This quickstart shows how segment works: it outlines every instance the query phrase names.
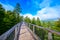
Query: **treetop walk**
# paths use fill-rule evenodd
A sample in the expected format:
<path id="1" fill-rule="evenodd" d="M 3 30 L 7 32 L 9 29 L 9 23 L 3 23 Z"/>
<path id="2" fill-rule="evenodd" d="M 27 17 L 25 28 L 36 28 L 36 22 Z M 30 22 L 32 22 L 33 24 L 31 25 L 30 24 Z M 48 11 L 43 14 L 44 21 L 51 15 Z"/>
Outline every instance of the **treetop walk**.
<path id="1" fill-rule="evenodd" d="M 60 36 L 60 32 L 57 32 L 48 28 L 44 28 L 45 27 L 38 26 L 30 23 L 31 23 L 21 22 L 15 25 L 10 29 L 9 30 L 1 35 L 0 35 L 0 40 L 46 40 L 44 39 L 44 35 L 46 30 L 47 31 L 47 40 L 54 40 L 54 36 L 51 35 L 54 34 Z M 39 32 L 38 31 L 36 32 L 36 30 L 40 30 L 41 32 L 40 33 L 42 33 L 40 36 L 42 37 L 40 37 L 37 34 L 39 34 Z M 40 29 L 42 29 L 41 31 Z M 38 29 L 35 29 L 38 28 Z M 44 31 L 43 31 L 44 30 Z M 41 35 L 42 35 L 42 36 Z"/>

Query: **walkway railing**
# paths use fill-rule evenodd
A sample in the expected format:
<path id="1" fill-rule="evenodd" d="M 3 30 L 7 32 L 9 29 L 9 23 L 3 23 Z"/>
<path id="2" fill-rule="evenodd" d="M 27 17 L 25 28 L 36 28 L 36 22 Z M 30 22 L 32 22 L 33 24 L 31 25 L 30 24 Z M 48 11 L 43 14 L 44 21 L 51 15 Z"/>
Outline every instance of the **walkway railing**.
<path id="1" fill-rule="evenodd" d="M 39 26 L 29 23 L 25 23 L 29 25 L 28 26 L 33 32 L 35 34 L 38 36 L 39 36 L 40 39 L 38 40 L 42 39 L 40 40 L 60 40 L 60 32 L 55 31 L 48 28 L 46 28 Z"/>
<path id="2" fill-rule="evenodd" d="M 17 40 L 18 38 L 19 30 L 21 25 L 20 24 L 22 23 L 19 23 L 17 24 L 11 28 L 11 29 L 4 33 L 5 34 L 0 35 L 0 40 Z"/>
<path id="3" fill-rule="evenodd" d="M 36 40 L 60 40 L 60 32 L 57 32 L 48 28 L 44 28 L 45 27 L 38 26 L 30 23 L 25 23 L 32 31 L 31 33 L 33 32 L 34 33 L 34 35 L 37 35 L 35 36 Z M 0 40 L 18 40 L 18 34 L 19 34 L 19 31 L 22 23 L 19 23 L 12 27 L 11 29 L 4 33 L 4 34 L 0 35 Z M 24 23 L 24 22 L 23 22 Z M 37 39 L 38 38 L 38 39 Z"/>

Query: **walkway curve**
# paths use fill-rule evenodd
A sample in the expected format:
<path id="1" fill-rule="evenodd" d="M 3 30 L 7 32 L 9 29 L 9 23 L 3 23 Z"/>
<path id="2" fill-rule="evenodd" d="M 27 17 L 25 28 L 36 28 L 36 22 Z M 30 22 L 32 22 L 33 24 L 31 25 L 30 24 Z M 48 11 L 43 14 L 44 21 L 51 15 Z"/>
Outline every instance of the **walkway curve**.
<path id="1" fill-rule="evenodd" d="M 34 40 L 33 36 L 32 36 L 28 30 L 26 25 L 23 23 L 21 27 L 19 36 L 19 40 Z"/>

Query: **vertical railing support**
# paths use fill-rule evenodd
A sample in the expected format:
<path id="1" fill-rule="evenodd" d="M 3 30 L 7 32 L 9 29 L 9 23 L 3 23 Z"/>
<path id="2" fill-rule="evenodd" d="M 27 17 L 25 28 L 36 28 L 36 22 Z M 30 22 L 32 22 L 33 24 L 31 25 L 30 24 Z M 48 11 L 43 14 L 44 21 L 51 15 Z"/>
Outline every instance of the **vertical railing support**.
<path id="1" fill-rule="evenodd" d="M 30 29 L 30 25 L 29 23 L 29 27 Z"/>
<path id="2" fill-rule="evenodd" d="M 52 33 L 50 32 L 48 32 L 48 40 L 53 40 L 52 35 Z M 49 26 L 49 28 L 50 28 L 50 27 Z"/>
<path id="3" fill-rule="evenodd" d="M 35 28 L 33 24 L 33 34 L 35 32 Z"/>
<path id="4" fill-rule="evenodd" d="M 15 29 L 15 36 L 14 40 L 17 40 L 17 36 L 18 30 L 18 25 Z"/>
<path id="5" fill-rule="evenodd" d="M 17 29 L 18 31 L 19 33 L 19 24 Z"/>
<path id="6" fill-rule="evenodd" d="M 52 33 L 50 32 L 48 32 L 48 40 L 53 40 L 52 37 Z"/>

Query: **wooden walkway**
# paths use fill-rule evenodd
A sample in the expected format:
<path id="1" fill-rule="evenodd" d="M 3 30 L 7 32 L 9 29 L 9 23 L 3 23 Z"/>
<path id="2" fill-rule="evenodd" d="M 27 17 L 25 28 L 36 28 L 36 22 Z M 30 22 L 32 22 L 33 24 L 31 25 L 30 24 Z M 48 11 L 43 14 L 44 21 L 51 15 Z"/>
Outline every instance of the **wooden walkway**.
<path id="1" fill-rule="evenodd" d="M 27 26 L 24 24 L 23 23 L 20 30 L 19 39 L 20 40 L 34 40 L 33 36 L 31 34 L 28 30 Z"/>
<path id="2" fill-rule="evenodd" d="M 42 38 L 38 37 L 35 33 L 35 32 L 34 28 L 35 30 L 34 26 L 35 27 L 48 31 L 48 35 L 47 33 L 48 37 L 47 35 L 48 39 L 49 40 L 53 40 L 52 34 L 55 34 L 58 35 L 59 38 L 58 39 L 60 38 L 59 35 L 60 37 L 60 32 L 57 32 L 48 28 L 46 28 L 32 24 L 29 23 L 29 24 L 22 22 L 20 23 L 19 23 L 14 26 L 9 30 L 1 35 L 0 36 L 0 40 L 42 40 Z M 31 24 L 33 28 L 33 30 L 30 30 L 29 28 Z M 39 32 L 38 31 L 38 33 L 39 33 Z M 42 35 L 43 35 L 43 34 L 42 33 Z M 54 35 L 54 36 L 55 36 L 56 35 Z M 44 38 L 43 37 L 43 39 L 44 39 Z"/>

